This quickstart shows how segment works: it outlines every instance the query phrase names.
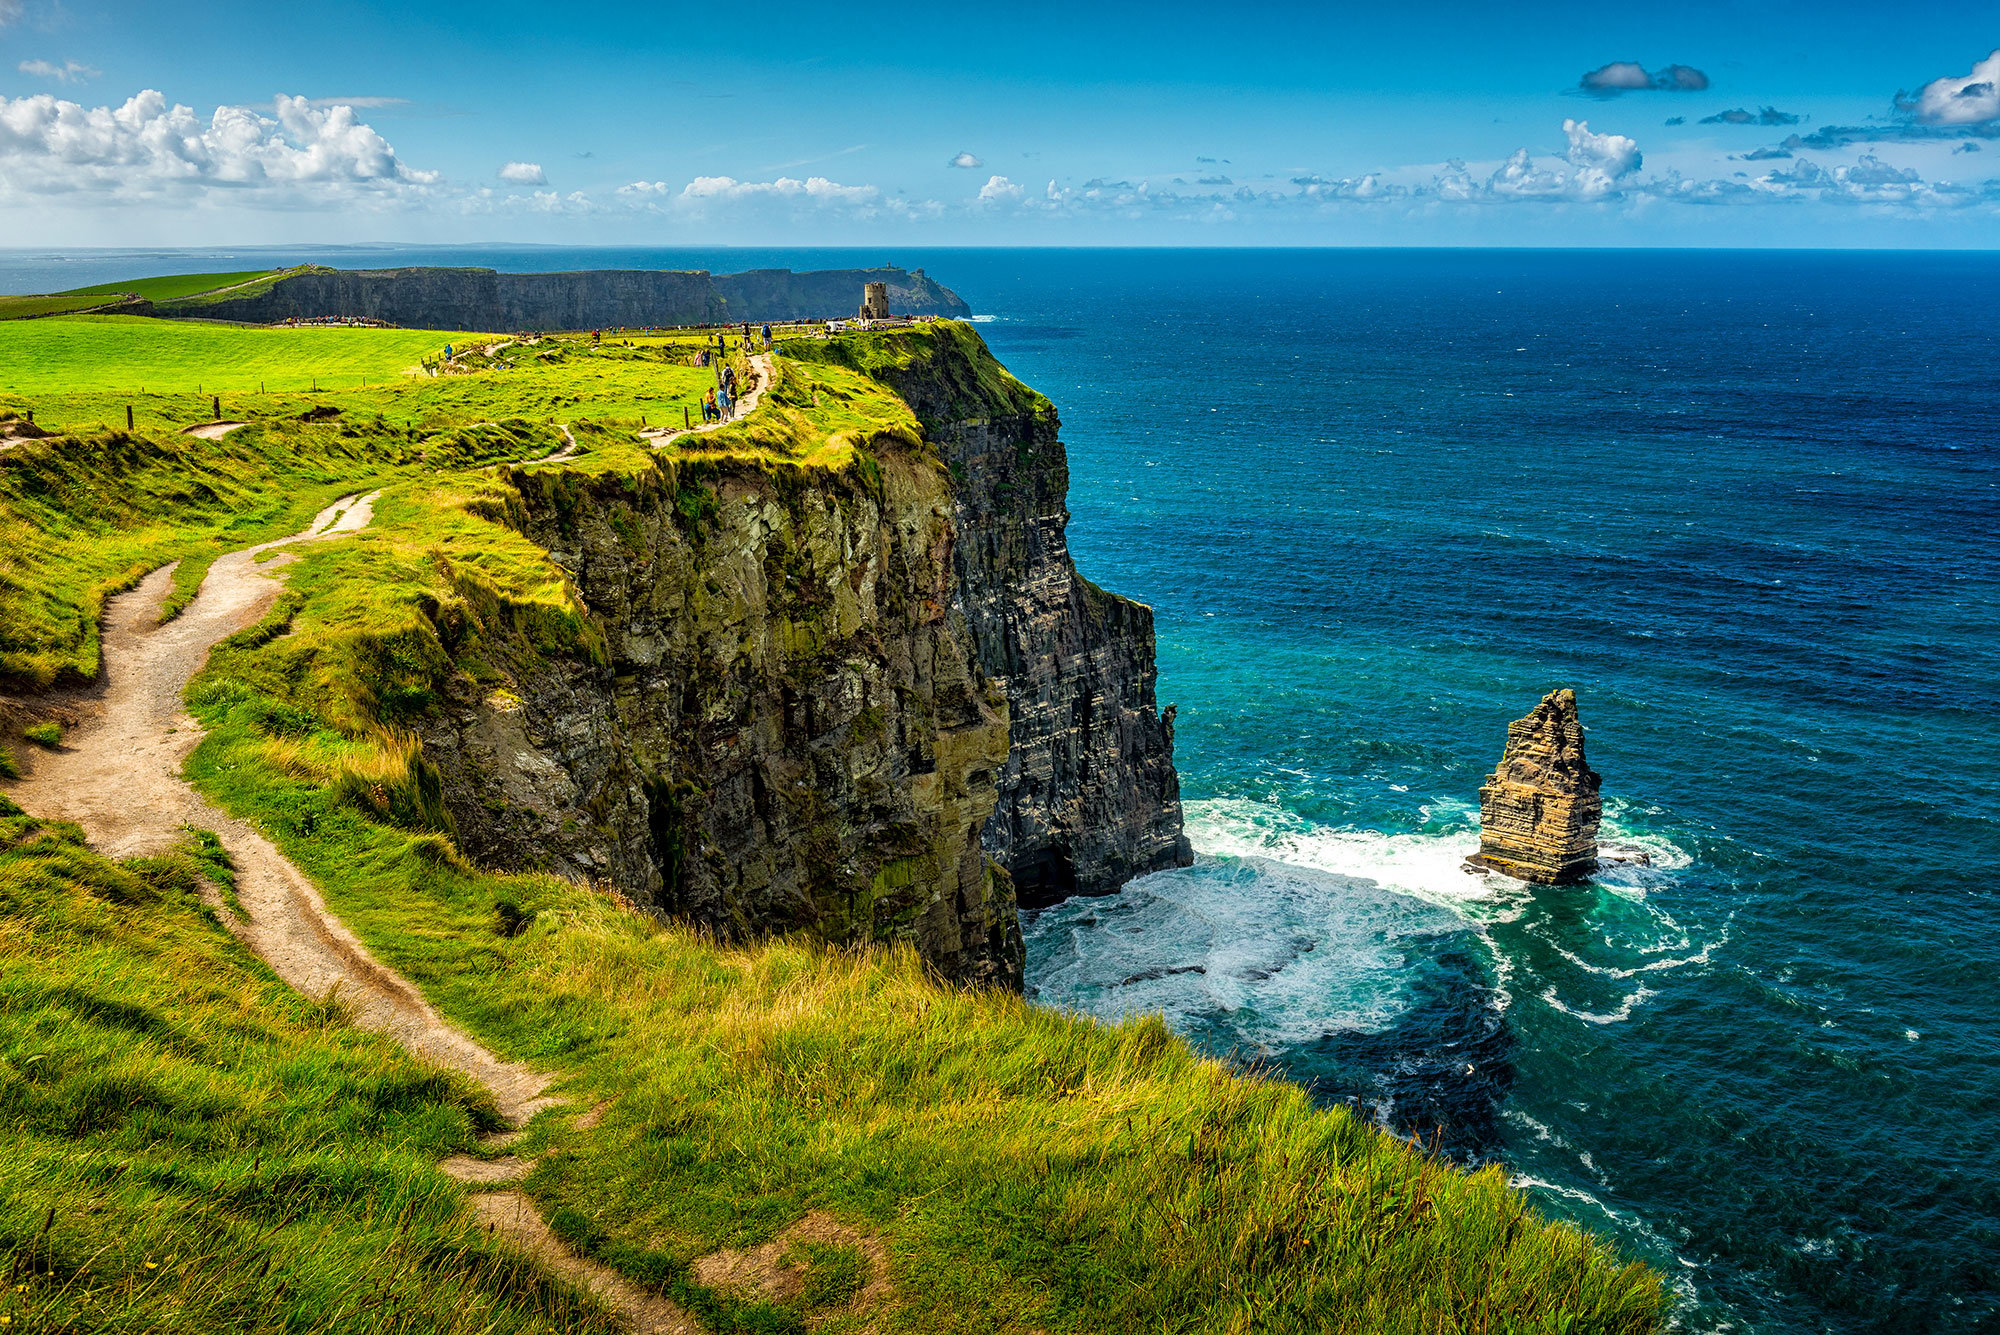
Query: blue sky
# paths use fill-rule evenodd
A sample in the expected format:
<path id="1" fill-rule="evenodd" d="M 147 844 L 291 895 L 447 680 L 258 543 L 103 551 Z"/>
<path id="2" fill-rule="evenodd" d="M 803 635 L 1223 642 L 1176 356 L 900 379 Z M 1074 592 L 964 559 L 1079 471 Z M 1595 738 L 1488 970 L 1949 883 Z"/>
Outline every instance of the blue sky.
<path id="1" fill-rule="evenodd" d="M 91 0 L 0 0 L 0 244 L 67 245 L 419 241 L 705 244 L 1483 244 L 1995 246 L 2000 235 L 2000 10 L 1991 3 L 1264 6 L 927 4 L 674 6 L 599 3 L 142 5 Z"/>

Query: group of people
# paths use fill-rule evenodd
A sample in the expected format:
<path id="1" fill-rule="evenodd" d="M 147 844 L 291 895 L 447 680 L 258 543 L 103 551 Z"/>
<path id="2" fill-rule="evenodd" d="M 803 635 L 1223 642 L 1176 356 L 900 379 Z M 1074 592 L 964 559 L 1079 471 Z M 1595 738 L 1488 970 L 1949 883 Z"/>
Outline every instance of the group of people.
<path id="1" fill-rule="evenodd" d="M 720 370 L 717 387 L 707 392 L 702 403 L 703 423 L 727 421 L 735 407 L 738 384 L 736 372 L 733 366 L 725 364 Z"/>

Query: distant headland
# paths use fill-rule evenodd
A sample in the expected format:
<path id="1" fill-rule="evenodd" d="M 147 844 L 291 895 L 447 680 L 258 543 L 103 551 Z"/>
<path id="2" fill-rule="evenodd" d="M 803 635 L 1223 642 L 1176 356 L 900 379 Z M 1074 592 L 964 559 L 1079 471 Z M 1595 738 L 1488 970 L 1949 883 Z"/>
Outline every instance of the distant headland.
<path id="1" fill-rule="evenodd" d="M 117 282 L 48 297 L 3 299 L 21 310 L 0 309 L 0 316 L 75 313 L 85 310 L 258 324 L 288 322 L 353 321 L 422 329 L 525 329 L 555 331 L 618 327 L 655 327 L 823 319 L 851 315 L 864 284 L 884 284 L 890 308 L 898 315 L 962 318 L 972 313 L 963 299 L 919 270 L 892 267 L 797 272 L 778 268 L 717 275 L 704 270 L 595 270 L 549 273 L 505 273 L 490 269 L 429 267 L 359 270 L 306 265 L 259 273 L 214 275 L 215 284 L 198 291 L 190 280 Z"/>

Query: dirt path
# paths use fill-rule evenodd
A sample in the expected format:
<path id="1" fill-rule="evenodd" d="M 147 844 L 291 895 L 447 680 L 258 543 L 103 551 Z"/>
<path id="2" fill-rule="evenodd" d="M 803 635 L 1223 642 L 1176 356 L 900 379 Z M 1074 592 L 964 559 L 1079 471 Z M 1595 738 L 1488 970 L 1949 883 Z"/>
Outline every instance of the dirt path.
<path id="1" fill-rule="evenodd" d="M 558 424 L 558 429 L 567 442 L 565 446 L 542 457 L 538 462 L 562 462 L 574 457 L 580 452 L 581 447 L 567 423 Z"/>
<path id="2" fill-rule="evenodd" d="M 761 353 L 750 357 L 750 364 L 757 373 L 756 386 L 738 401 L 734 412 L 728 421 L 737 420 L 755 411 L 773 380 L 774 368 L 769 353 Z M 662 447 L 681 437 L 716 430 L 728 422 L 713 422 L 676 430 L 658 428 L 641 431 L 640 435 L 655 447 Z"/>
<path id="3" fill-rule="evenodd" d="M 249 423 L 241 421 L 220 420 L 214 422 L 199 424 L 183 429 L 183 434 L 210 440 L 218 440 Z"/>
<path id="4" fill-rule="evenodd" d="M 503 1061 L 440 1017 L 409 982 L 377 961 L 327 907 L 312 882 L 257 830 L 211 806 L 180 777 L 184 760 L 201 738 L 198 724 L 183 711 L 181 693 L 217 641 L 261 619 L 282 587 L 273 576 L 290 558 L 256 561 L 265 552 L 355 532 L 370 523 L 375 494 L 345 497 L 319 514 L 306 532 L 221 557 L 212 566 L 197 597 L 178 618 L 161 626 L 158 613 L 171 586 L 172 567 L 163 568 L 106 605 L 102 640 L 108 679 L 102 693 L 80 703 L 85 717 L 67 733 L 62 748 L 24 756 L 32 769 L 7 792 L 31 813 L 77 821 L 100 853 L 120 859 L 165 851 L 181 841 L 187 825 L 215 830 L 235 863 L 242 920 L 222 910 L 232 929 L 290 985 L 309 997 L 337 996 L 349 1006 L 357 1024 L 389 1035 L 424 1060 L 468 1074 L 491 1092 L 501 1112 L 516 1128 L 557 1101 L 546 1094 L 547 1079 L 525 1066 Z M 700 1327 L 679 1308 L 564 1248 L 521 1194 L 502 1190 L 473 1196 L 474 1218 L 616 1309 L 643 1335 L 698 1335 Z M 442 1163 L 447 1172 L 471 1185 L 501 1185 L 525 1175 L 533 1165 L 513 1158 L 489 1160 L 459 1154 Z"/>

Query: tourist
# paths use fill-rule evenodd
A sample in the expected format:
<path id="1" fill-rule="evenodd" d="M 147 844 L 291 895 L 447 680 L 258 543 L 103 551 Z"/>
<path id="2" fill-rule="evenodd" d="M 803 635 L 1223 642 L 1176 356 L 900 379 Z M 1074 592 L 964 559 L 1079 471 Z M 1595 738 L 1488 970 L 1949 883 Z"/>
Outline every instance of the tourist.
<path id="1" fill-rule="evenodd" d="M 767 350 L 772 346 L 772 329 L 768 322 L 763 325 L 762 331 L 763 347 Z"/>
<path id="2" fill-rule="evenodd" d="M 733 366 L 725 366 L 722 371 L 722 384 L 724 389 L 733 392 L 736 387 L 736 376 Z"/>
<path id="3" fill-rule="evenodd" d="M 732 398 L 729 390 L 726 386 L 717 393 L 718 420 L 727 420 L 732 409 Z"/>
<path id="4" fill-rule="evenodd" d="M 717 410 L 715 391 L 711 389 L 705 394 L 702 404 L 702 409 L 704 424 L 716 420 Z"/>

